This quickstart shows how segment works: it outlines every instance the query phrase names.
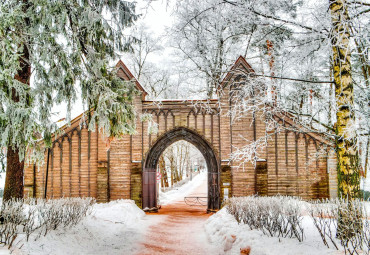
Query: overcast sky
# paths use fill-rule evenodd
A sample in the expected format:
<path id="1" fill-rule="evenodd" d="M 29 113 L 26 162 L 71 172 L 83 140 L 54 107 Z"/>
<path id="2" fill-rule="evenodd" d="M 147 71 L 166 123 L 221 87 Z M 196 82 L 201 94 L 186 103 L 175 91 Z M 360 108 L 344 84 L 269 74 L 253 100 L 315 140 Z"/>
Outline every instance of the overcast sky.
<path id="1" fill-rule="evenodd" d="M 170 26 L 174 20 L 171 16 L 171 6 L 167 4 L 167 1 L 157 0 L 159 1 L 154 1 L 148 6 L 146 1 L 137 1 L 138 3 L 137 8 L 137 12 L 143 14 L 141 21 L 145 22 L 148 27 L 158 36 L 163 34 L 166 26 Z"/>

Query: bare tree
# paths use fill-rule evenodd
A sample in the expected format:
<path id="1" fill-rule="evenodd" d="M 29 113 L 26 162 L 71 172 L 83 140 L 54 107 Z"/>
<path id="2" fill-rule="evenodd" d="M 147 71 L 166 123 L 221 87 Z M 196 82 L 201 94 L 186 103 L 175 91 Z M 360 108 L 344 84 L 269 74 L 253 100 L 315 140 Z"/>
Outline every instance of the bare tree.
<path id="1" fill-rule="evenodd" d="M 277 90 L 279 100 L 276 107 L 271 107 L 272 98 L 265 95 L 270 93 L 261 93 L 258 100 L 247 88 L 243 88 L 244 92 L 235 96 L 240 98 L 233 115 L 247 112 L 251 107 L 249 103 L 256 99 L 263 103 L 253 110 L 263 113 L 271 132 L 279 132 L 283 127 L 278 125 L 274 120 L 273 116 L 279 113 L 289 114 L 300 126 L 300 130 L 320 133 L 330 138 L 334 138 L 338 161 L 338 173 L 339 193 L 344 196 L 355 197 L 359 195 L 359 139 L 365 140 L 363 147 L 367 150 L 369 131 L 368 99 L 369 91 L 367 73 L 367 64 L 364 50 L 369 44 L 369 36 L 364 24 L 370 23 L 368 18 L 363 21 L 366 14 L 368 4 L 364 2 L 337 0 L 315 2 L 315 7 L 306 1 L 298 14 L 304 15 L 305 23 L 298 17 L 288 17 L 282 13 L 284 1 L 267 1 L 256 3 L 252 1 L 241 0 L 239 1 L 221 1 L 234 7 L 236 12 L 242 9 L 245 16 L 255 15 L 270 28 L 287 27 L 285 33 L 290 30 L 293 37 L 283 42 L 285 48 L 290 49 L 282 55 L 286 58 L 290 56 L 301 60 L 300 66 L 294 68 L 289 65 L 289 61 L 284 62 L 282 58 L 275 58 L 275 65 L 284 67 L 276 70 L 274 75 L 254 73 L 254 76 L 268 77 L 281 83 L 281 88 Z M 263 145 L 263 141 L 258 141 L 249 148 L 237 151 L 237 156 L 250 160 L 257 147 Z M 261 91 L 272 90 L 260 86 L 261 82 L 244 77 L 249 81 L 245 85 Z M 360 65 L 362 77 L 358 77 L 360 84 L 355 87 L 352 70 L 355 65 Z M 351 60 L 352 50 L 350 45 L 358 45 L 356 52 L 358 59 L 355 63 Z M 322 78 L 315 77 L 311 69 L 323 68 Z M 335 123 L 331 122 L 332 110 L 335 116 Z M 368 162 L 368 152 L 364 153 L 365 162 Z M 356 22 L 357 16 L 362 16 L 361 22 Z M 271 5 L 277 8 L 271 11 Z M 265 136 L 270 136 L 268 131 Z M 299 75 L 298 79 L 293 77 Z"/>

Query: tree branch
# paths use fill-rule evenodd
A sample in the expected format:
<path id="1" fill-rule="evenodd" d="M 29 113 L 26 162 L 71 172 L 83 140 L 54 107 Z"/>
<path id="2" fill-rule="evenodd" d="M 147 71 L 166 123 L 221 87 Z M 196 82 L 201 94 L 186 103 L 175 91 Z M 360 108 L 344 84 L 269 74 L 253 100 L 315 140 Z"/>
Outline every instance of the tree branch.
<path id="1" fill-rule="evenodd" d="M 352 4 L 356 4 L 366 6 L 370 6 L 370 3 L 359 1 L 355 1 L 351 2 L 348 3 Z"/>
<path id="2" fill-rule="evenodd" d="M 310 117 L 312 121 L 313 121 L 321 125 L 327 129 L 328 130 L 335 132 L 335 129 L 332 127 L 324 123 L 323 123 L 315 118 L 311 115 L 310 114 L 306 114 L 294 112 L 289 110 L 288 112 L 291 114 L 305 117 Z M 311 128 L 307 128 L 310 129 L 311 131 Z"/>
<path id="3" fill-rule="evenodd" d="M 314 81 L 301 79 L 291 78 L 286 77 L 272 76 L 260 74 L 250 73 L 252 74 L 248 74 L 251 76 L 264 77 L 277 79 L 284 80 L 298 81 L 300 82 L 313 83 L 317 84 L 324 83 L 334 83 L 334 81 Z"/>

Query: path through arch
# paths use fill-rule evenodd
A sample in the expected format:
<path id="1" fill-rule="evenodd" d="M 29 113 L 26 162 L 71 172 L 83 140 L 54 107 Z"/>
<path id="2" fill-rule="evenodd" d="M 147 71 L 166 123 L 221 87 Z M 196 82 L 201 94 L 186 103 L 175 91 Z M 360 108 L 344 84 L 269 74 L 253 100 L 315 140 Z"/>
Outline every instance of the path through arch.
<path id="1" fill-rule="evenodd" d="M 204 225 L 207 220 L 211 215 L 204 210 L 204 206 L 190 206 L 186 205 L 183 199 L 179 199 L 169 204 L 165 205 L 158 213 L 147 213 L 147 220 L 156 223 L 148 228 L 144 237 L 138 248 L 137 255 L 141 255 L 170 254 L 170 255 L 181 254 L 201 255 L 206 254 L 220 254 L 220 244 L 211 243 L 208 239 Z M 201 192 L 206 181 L 207 181 L 205 177 L 204 183 L 201 183 L 190 192 L 189 196 L 195 195 Z"/>
<path id="2" fill-rule="evenodd" d="M 156 171 L 159 158 L 165 149 L 176 141 L 184 140 L 194 145 L 202 154 L 206 161 L 208 172 L 208 202 L 207 211 L 217 210 L 220 208 L 219 169 L 219 163 L 212 147 L 203 137 L 194 131 L 184 127 L 179 127 L 169 131 L 157 139 L 147 154 L 146 157 L 143 169 L 143 209 L 157 208 L 156 189 Z"/>

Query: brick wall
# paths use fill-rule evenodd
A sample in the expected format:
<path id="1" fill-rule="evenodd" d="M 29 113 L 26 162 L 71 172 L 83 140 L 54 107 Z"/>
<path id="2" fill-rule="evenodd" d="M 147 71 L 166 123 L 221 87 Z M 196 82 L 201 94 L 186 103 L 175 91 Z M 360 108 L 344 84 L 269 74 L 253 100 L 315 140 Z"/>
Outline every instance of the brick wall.
<path id="1" fill-rule="evenodd" d="M 223 93 L 219 94 L 220 100 L 209 100 L 207 110 L 200 105 L 206 102 L 183 101 L 163 101 L 160 107 L 150 101 L 145 101 L 145 92 L 135 98 L 134 103 L 138 116 L 136 123 L 136 134 L 126 135 L 111 142 L 108 152 L 105 139 L 97 132 L 90 132 L 84 127 L 80 127 L 80 118 L 75 119 L 70 126 L 65 128 L 65 132 L 54 139 L 54 144 L 50 152 L 48 179 L 46 180 L 47 156 L 42 167 L 26 166 L 25 171 L 25 196 L 44 197 L 46 181 L 47 182 L 47 198 L 96 196 L 101 202 L 116 199 L 134 199 L 139 204 L 141 198 L 140 187 L 136 187 L 141 180 L 141 168 L 147 154 L 154 142 L 174 127 L 185 127 L 196 132 L 210 145 L 221 168 L 232 169 L 221 177 L 226 184 L 231 179 L 229 195 L 238 196 L 252 195 L 258 192 L 262 195 L 287 195 L 300 196 L 305 199 L 335 197 L 337 193 L 336 170 L 336 157 L 331 149 L 327 154 L 317 157 L 319 151 L 327 145 L 326 141 L 316 135 L 282 130 L 278 133 L 270 132 L 267 146 L 258 151 L 258 174 L 254 164 L 250 162 L 230 162 L 230 153 L 266 135 L 266 129 L 263 116 L 251 113 L 247 114 L 242 118 L 234 121 L 228 113 L 233 104 L 229 98 L 231 75 L 225 79 Z M 158 134 L 148 134 L 148 123 L 142 123 L 139 116 L 143 113 L 150 113 L 158 124 Z M 123 68 L 118 71 L 121 78 L 132 79 L 132 75 Z M 276 119 L 282 125 L 295 125 L 290 119 Z"/>

